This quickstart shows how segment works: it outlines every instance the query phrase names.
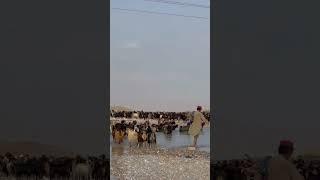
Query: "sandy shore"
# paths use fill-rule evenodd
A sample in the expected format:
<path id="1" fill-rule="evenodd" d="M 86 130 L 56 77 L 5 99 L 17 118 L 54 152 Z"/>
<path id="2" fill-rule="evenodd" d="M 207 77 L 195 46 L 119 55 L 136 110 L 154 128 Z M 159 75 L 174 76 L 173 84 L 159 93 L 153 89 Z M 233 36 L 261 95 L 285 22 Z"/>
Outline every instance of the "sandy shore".
<path id="1" fill-rule="evenodd" d="M 155 179 L 159 180 L 163 179 L 168 180 L 203 180 L 210 179 L 210 154 L 206 152 L 200 151 L 189 151 L 185 148 L 173 149 L 163 149 L 157 148 L 153 149 L 137 148 L 131 148 L 125 153 L 119 156 L 120 155 L 112 154 L 111 167 L 111 171 L 112 179 L 127 180 L 127 179 L 136 180 L 146 180 Z"/>

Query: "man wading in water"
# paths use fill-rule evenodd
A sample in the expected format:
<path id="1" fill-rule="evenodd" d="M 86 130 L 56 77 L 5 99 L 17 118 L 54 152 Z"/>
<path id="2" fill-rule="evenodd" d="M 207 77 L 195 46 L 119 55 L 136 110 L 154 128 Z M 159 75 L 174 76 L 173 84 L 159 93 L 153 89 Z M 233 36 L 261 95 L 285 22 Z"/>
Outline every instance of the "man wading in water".
<path id="1" fill-rule="evenodd" d="M 190 124 L 189 133 L 192 137 L 193 135 L 193 143 L 189 149 L 195 150 L 197 144 L 197 140 L 201 131 L 202 127 L 202 122 L 206 122 L 204 123 L 209 124 L 209 122 L 204 116 L 201 111 L 202 111 L 202 107 L 200 106 L 198 106 L 197 109 L 198 110 L 193 113 L 193 121 L 191 125 Z"/>

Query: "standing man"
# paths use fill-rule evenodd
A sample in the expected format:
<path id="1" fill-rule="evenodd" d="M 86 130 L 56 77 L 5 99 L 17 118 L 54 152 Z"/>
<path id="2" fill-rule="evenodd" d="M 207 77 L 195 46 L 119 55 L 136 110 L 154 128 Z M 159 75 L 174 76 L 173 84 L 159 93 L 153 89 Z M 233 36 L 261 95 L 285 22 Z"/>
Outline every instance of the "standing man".
<path id="1" fill-rule="evenodd" d="M 281 141 L 278 150 L 279 155 L 276 156 L 271 159 L 268 166 L 268 180 L 304 180 L 303 176 L 300 174 L 295 166 L 290 160 L 293 153 L 294 149 L 293 143 L 290 141 Z"/>
<path id="2" fill-rule="evenodd" d="M 197 140 L 201 131 L 202 127 L 202 122 L 206 122 L 204 123 L 209 124 L 209 122 L 204 116 L 201 111 L 202 111 L 202 107 L 200 106 L 198 106 L 196 111 L 193 114 L 193 121 L 191 125 L 190 124 L 189 133 L 192 137 L 193 135 L 193 143 L 191 147 L 194 149 L 195 149 L 197 144 Z"/>

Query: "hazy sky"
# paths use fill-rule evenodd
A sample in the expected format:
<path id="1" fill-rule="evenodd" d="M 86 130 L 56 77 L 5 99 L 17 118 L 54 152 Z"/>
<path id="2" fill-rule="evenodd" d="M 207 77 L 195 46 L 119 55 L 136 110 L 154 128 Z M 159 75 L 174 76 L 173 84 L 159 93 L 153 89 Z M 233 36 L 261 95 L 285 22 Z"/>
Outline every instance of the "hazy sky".
<path id="1" fill-rule="evenodd" d="M 125 12 L 117 10 L 111 10 L 111 29 L 110 54 L 111 52 L 110 77 L 110 99 L 111 105 L 122 105 L 145 110 L 155 110 L 176 111 L 193 110 L 196 105 L 202 105 L 209 108 L 210 102 L 210 24 L 209 19 L 197 19 L 164 15 L 146 14 L 131 12 Z M 111 0 L 111 8 L 120 8 L 135 9 L 179 14 L 196 16 L 209 17 L 210 12 L 208 8 L 189 7 L 138 0 Z M 209 0 L 193 1 L 189 0 L 185 2 L 209 5 Z"/>

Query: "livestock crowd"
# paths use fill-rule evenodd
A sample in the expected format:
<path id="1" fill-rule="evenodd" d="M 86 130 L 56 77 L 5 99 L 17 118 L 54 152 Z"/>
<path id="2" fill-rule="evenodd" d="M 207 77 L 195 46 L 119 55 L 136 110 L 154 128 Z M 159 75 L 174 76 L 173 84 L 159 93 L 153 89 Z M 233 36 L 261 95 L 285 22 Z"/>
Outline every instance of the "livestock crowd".
<path id="1" fill-rule="evenodd" d="M 267 157 L 266 159 L 258 161 L 251 160 L 245 159 L 239 160 L 219 161 L 213 164 L 213 173 L 212 175 L 214 180 L 266 180 L 267 174 L 268 174 L 267 169 L 268 160 L 271 157 Z M 320 161 L 312 160 L 313 161 L 308 161 L 301 159 L 296 159 L 292 161 L 296 167 L 305 180 L 320 180 Z"/>
<path id="2" fill-rule="evenodd" d="M 213 169 L 213 173 L 212 175 L 214 180 L 263 180 L 265 173 L 264 174 L 265 169 L 263 167 L 259 166 L 261 164 L 257 162 L 252 160 L 244 159 L 242 160 L 236 160 L 222 161 L 218 161 L 213 164 L 211 168 Z"/>
<path id="3" fill-rule="evenodd" d="M 105 180 L 109 175 L 109 161 L 104 154 L 98 157 L 90 156 L 85 158 L 80 156 L 72 157 L 56 157 L 43 155 L 39 157 L 27 155 L 21 155 L 17 156 L 10 153 L 5 154 L 0 156 L 0 169 L 1 177 L 5 177 L 7 180 L 10 177 L 14 177 L 18 179 L 31 179 L 35 180 L 39 179 L 80 179 L 87 180 L 91 179 L 96 180 Z"/>
<path id="4" fill-rule="evenodd" d="M 179 126 L 176 124 L 176 120 L 181 120 L 188 123 L 185 125 L 180 126 L 180 132 L 184 131 L 188 131 L 190 126 L 192 122 L 192 114 L 188 112 L 183 112 L 179 113 L 175 112 L 147 112 L 139 111 L 141 112 L 131 111 L 130 112 L 124 111 L 119 112 L 111 111 L 111 117 L 115 118 L 118 122 L 111 125 L 111 129 L 114 142 L 121 144 L 127 136 L 130 147 L 134 144 L 134 145 L 141 146 L 146 146 L 146 142 L 150 146 L 156 143 L 156 132 L 162 132 L 165 134 L 171 134 Z M 144 123 L 138 124 L 135 120 L 131 123 L 132 119 L 133 115 L 140 119 L 144 119 Z M 157 124 L 150 124 L 148 119 L 152 119 L 157 117 L 158 121 Z M 211 118 L 209 112 L 202 112 L 207 119 Z M 125 118 L 129 118 L 131 121 L 127 121 L 123 120 L 120 123 L 119 121 Z M 206 124 L 202 123 L 202 127 Z M 148 116 L 146 120 L 145 118 Z"/>
<path id="5" fill-rule="evenodd" d="M 190 119 L 190 112 L 153 112 L 135 111 L 118 111 L 110 110 L 110 116 L 116 118 L 131 118 L 135 116 L 140 119 L 154 119 L 173 120 L 181 120 L 185 121 L 189 119 Z M 202 112 L 207 120 L 210 120 L 210 112 L 205 111 L 203 112 Z"/>
<path id="6" fill-rule="evenodd" d="M 144 123 L 138 124 L 137 121 L 129 122 L 123 120 L 120 122 L 118 122 L 111 126 L 112 135 L 113 137 L 113 141 L 119 144 L 121 144 L 127 136 L 127 138 L 130 146 L 137 146 L 139 147 L 148 145 L 150 147 L 156 144 L 156 132 L 162 132 L 165 134 L 172 134 L 172 133 L 178 126 L 174 120 L 160 121 L 159 124 L 150 124 L 149 121 L 145 121 Z M 183 127 L 180 127 L 180 131 Z"/>
<path id="7" fill-rule="evenodd" d="M 147 147 L 147 146 L 151 147 L 155 145 L 156 145 L 156 133 L 158 130 L 156 125 L 150 125 L 148 121 L 142 124 L 137 124 L 137 121 L 135 121 L 127 123 L 125 121 L 121 121 L 121 123 L 117 123 L 114 125 L 112 125 L 112 134 L 114 142 L 121 144 L 124 140 L 125 137 L 127 137 L 130 146 L 136 146 L 140 147 L 142 146 Z"/>

